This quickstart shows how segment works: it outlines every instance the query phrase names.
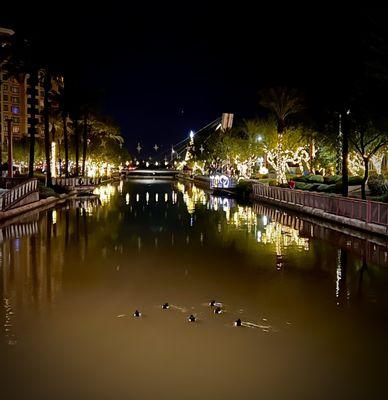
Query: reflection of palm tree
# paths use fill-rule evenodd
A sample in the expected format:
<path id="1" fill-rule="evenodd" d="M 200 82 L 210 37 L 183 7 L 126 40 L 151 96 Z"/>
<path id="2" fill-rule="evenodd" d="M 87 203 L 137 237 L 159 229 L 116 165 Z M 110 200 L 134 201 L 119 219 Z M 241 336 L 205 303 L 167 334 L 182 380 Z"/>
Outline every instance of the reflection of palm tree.
<path id="1" fill-rule="evenodd" d="M 343 305 L 346 299 L 347 291 L 347 263 L 348 261 L 347 252 L 341 248 L 338 251 L 337 255 L 336 278 L 336 295 L 337 305 L 339 306 Z"/>
<path id="2" fill-rule="evenodd" d="M 31 264 L 32 278 L 31 282 L 32 286 L 32 296 L 33 300 L 36 304 L 38 300 L 38 272 L 37 253 L 38 251 L 36 241 L 37 240 L 35 235 L 30 236 L 30 246 Z"/>
<path id="3" fill-rule="evenodd" d="M 287 183 L 285 167 L 285 161 L 283 155 L 283 138 L 286 128 L 286 122 L 288 117 L 299 112 L 303 109 L 303 106 L 300 94 L 295 90 L 282 87 L 278 87 L 276 88 L 269 89 L 261 91 L 261 99 L 260 104 L 274 113 L 277 119 L 278 144 L 277 149 L 277 181 L 280 183 Z"/>
<path id="4" fill-rule="evenodd" d="M 358 297 L 361 297 L 362 295 L 362 285 L 365 271 L 366 273 L 367 271 L 368 265 L 367 267 L 366 253 L 364 253 L 362 259 L 362 266 L 360 270 L 359 282 L 358 283 L 358 292 L 357 290 Z"/>
<path id="5" fill-rule="evenodd" d="M 68 208 L 66 208 L 65 215 L 65 248 L 67 251 L 69 241 L 70 223 L 70 209 Z"/>
<path id="6" fill-rule="evenodd" d="M 52 218 L 52 211 L 48 211 L 47 213 L 46 220 L 46 277 L 47 283 L 46 281 L 47 297 L 49 302 L 51 302 L 52 291 L 51 282 L 51 277 L 52 273 L 51 268 L 51 248 Z"/>

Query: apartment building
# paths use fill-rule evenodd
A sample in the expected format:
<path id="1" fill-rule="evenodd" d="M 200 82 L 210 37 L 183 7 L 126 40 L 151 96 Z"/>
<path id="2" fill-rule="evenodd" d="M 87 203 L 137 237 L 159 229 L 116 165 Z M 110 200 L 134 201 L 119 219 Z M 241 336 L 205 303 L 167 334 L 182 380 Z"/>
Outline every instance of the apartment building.
<path id="1" fill-rule="evenodd" d="M 28 137 L 29 131 L 30 107 L 31 97 L 30 77 L 27 73 L 20 76 L 10 76 L 1 64 L 0 60 L 0 132 L 2 137 L 6 136 L 8 132 L 8 119 L 12 119 L 12 132 L 14 140 L 19 140 L 24 137 Z M 37 108 L 36 117 L 37 126 L 36 133 L 36 137 L 43 137 L 43 117 L 42 119 L 44 104 L 44 89 L 42 85 L 42 76 L 44 71 L 42 70 L 39 74 L 38 84 L 35 88 L 35 95 Z M 11 36 L 15 33 L 11 30 L 0 27 L 0 40 Z M 63 83 L 60 79 L 52 79 L 52 92 L 58 91 Z"/>

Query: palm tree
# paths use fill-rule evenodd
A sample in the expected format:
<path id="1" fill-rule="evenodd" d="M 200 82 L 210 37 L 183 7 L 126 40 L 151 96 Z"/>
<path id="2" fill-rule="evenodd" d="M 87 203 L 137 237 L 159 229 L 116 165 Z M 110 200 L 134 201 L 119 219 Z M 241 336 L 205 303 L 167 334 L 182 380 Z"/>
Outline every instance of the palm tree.
<path id="1" fill-rule="evenodd" d="M 85 107 L 83 118 L 83 131 L 82 144 L 83 142 L 82 155 L 83 159 L 82 160 L 82 174 L 85 178 L 86 176 L 86 161 L 88 134 L 88 128 L 89 130 L 88 123 L 88 112 L 86 108 Z"/>
<path id="2" fill-rule="evenodd" d="M 64 78 L 62 78 L 57 91 L 53 94 L 54 99 L 58 104 L 58 112 L 53 114 L 53 124 L 57 125 L 56 131 L 60 130 L 59 131 L 60 135 L 57 135 L 58 141 L 58 153 L 60 158 L 61 151 L 60 151 L 62 139 L 64 143 L 64 152 L 65 160 L 64 173 L 66 178 L 70 177 L 69 176 L 69 141 L 68 118 L 68 105 L 66 99 L 65 89 Z"/>
<path id="3" fill-rule="evenodd" d="M 30 130 L 29 134 L 30 138 L 29 157 L 29 178 L 33 178 L 34 174 L 34 169 L 35 157 L 34 159 L 35 151 L 35 147 L 36 127 L 37 123 L 36 119 L 37 111 L 36 86 L 38 85 L 38 71 L 33 69 L 30 73 L 30 92 L 31 96 L 30 103 Z"/>
<path id="4" fill-rule="evenodd" d="M 84 110 L 84 117 L 82 125 L 83 127 L 83 162 L 82 171 L 85 176 L 86 170 L 86 163 L 88 144 L 91 141 L 98 144 L 102 147 L 106 147 L 107 143 L 111 142 L 115 142 L 121 145 L 123 144 L 124 140 L 120 133 L 119 128 L 110 120 L 101 116 L 97 117 L 91 114 Z"/>
<path id="5" fill-rule="evenodd" d="M 73 129 L 75 144 L 75 176 L 79 177 L 79 136 L 78 117 L 78 112 L 74 110 L 74 113 L 72 117 L 73 125 Z"/>
<path id="6" fill-rule="evenodd" d="M 62 113 L 63 134 L 64 141 L 65 159 L 65 177 L 68 178 L 69 176 L 69 143 L 68 136 L 67 117 L 67 113 L 65 109 L 66 108 L 63 108 Z"/>
<path id="7" fill-rule="evenodd" d="M 301 95 L 294 89 L 290 89 L 283 87 L 277 87 L 275 88 L 268 89 L 261 91 L 261 99 L 260 104 L 273 112 L 277 120 L 278 143 L 277 146 L 277 163 L 276 176 L 278 183 L 282 184 L 287 183 L 285 161 L 283 155 L 283 136 L 286 130 L 286 124 L 289 116 L 298 113 L 304 109 Z"/>
<path id="8" fill-rule="evenodd" d="M 51 111 L 50 100 L 50 92 L 52 87 L 51 78 L 51 73 L 47 68 L 44 72 L 43 82 L 44 84 L 44 108 L 43 112 L 44 128 L 44 140 L 45 148 L 46 170 L 46 185 L 51 187 L 52 183 L 51 174 L 50 151 L 51 147 L 50 132 L 50 115 Z"/>

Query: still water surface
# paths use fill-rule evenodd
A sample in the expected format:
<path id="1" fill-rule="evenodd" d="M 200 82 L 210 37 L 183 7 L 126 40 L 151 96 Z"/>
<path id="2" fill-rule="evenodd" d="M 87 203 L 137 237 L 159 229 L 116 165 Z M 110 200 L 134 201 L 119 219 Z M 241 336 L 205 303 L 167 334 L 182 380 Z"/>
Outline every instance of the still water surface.
<path id="1" fill-rule="evenodd" d="M 78 201 L 2 229 L 0 256 L 1 331 L 0 336 L 1 398 L 8 399 L 343 399 L 387 399 L 388 331 L 388 265 L 386 248 L 375 243 L 343 235 L 264 205 L 239 205 L 233 200 L 211 196 L 195 186 L 164 182 L 154 183 L 143 181 L 109 185 L 99 189 L 101 201 Z M 223 313 L 216 315 L 207 304 L 213 299 L 222 303 Z M 186 320 L 191 313 L 197 317 L 197 322 L 191 324 Z M 233 322 L 240 317 L 244 327 L 234 327 Z M 142 312 L 141 319 L 132 316 L 136 308 Z M 160 308 L 165 301 L 171 305 L 167 311 Z"/>

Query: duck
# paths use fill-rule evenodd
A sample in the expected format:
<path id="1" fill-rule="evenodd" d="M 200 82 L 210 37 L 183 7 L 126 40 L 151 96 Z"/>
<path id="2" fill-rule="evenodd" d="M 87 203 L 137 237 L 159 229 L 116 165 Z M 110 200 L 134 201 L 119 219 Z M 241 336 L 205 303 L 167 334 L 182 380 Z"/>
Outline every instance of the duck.
<path id="1" fill-rule="evenodd" d="M 136 310 L 133 315 L 135 317 L 141 317 L 141 312 L 138 310 Z"/>
<path id="2" fill-rule="evenodd" d="M 242 325 L 242 323 L 241 319 L 237 319 L 234 323 L 234 326 L 239 327 L 243 326 Z"/>
<path id="3" fill-rule="evenodd" d="M 221 314 L 222 312 L 222 308 L 220 307 L 216 307 L 214 310 L 214 314 Z"/>
<path id="4" fill-rule="evenodd" d="M 191 322 L 196 322 L 196 317 L 192 314 L 188 317 L 188 321 Z"/>
<path id="5" fill-rule="evenodd" d="M 213 300 L 209 302 L 209 306 L 211 307 L 214 307 L 216 305 L 216 301 L 214 300 Z"/>
<path id="6" fill-rule="evenodd" d="M 170 308 L 170 307 L 169 303 L 165 303 L 162 305 L 162 309 L 166 309 L 165 310 Z"/>

